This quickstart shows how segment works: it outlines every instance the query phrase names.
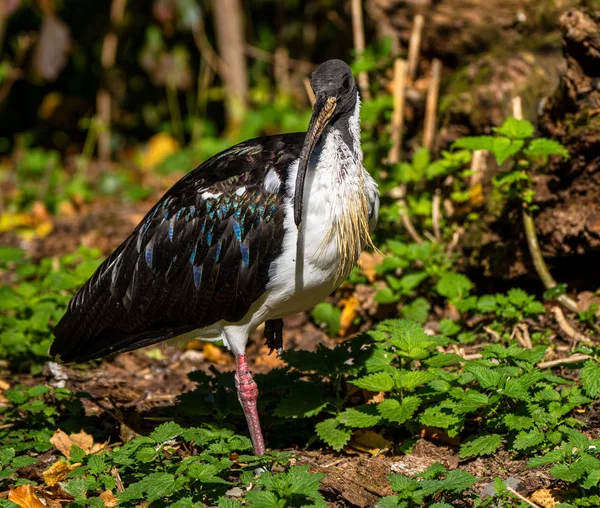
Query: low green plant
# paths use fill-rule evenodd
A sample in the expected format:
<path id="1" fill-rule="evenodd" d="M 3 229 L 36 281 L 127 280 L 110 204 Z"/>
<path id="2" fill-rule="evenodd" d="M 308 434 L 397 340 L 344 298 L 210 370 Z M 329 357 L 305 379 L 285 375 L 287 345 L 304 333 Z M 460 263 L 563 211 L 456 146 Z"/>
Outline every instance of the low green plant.
<path id="1" fill-rule="evenodd" d="M 12 277 L 9 282 L 0 287 L 0 356 L 11 363 L 15 370 L 30 370 L 35 373 L 40 371 L 42 362 L 49 358 L 47 353 L 52 340 L 50 326 L 57 323 L 62 316 L 73 293 L 90 277 L 101 262 L 99 250 L 81 248 L 73 253 L 57 259 L 45 258 L 38 265 L 26 258 L 24 251 L 15 248 L 1 247 L 0 252 L 0 272 L 6 271 Z"/>
<path id="2" fill-rule="evenodd" d="M 427 505 L 431 508 L 451 508 L 457 504 L 448 504 L 454 501 L 463 502 L 467 500 L 473 501 L 477 496 L 470 489 L 479 479 L 466 471 L 456 469 L 449 472 L 441 463 L 435 463 L 423 472 L 412 477 L 397 474 L 388 476 L 392 488 L 397 494 L 381 498 L 377 504 L 377 508 L 414 508 Z"/>

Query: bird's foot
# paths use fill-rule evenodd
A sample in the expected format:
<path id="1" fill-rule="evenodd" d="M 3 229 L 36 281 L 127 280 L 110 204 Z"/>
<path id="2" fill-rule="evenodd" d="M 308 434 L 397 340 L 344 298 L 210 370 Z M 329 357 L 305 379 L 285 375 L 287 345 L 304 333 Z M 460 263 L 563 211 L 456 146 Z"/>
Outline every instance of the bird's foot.
<path id="1" fill-rule="evenodd" d="M 265 326 L 264 335 L 266 339 L 266 343 L 270 349 L 269 354 L 270 354 L 277 349 L 277 357 L 281 356 L 283 349 L 283 323 L 282 319 L 277 319 L 273 320 L 265 321 Z"/>
<path id="2" fill-rule="evenodd" d="M 249 371 L 245 354 L 236 356 L 236 367 L 235 382 L 239 400 L 244 412 L 247 421 L 255 455 L 259 456 L 265 454 L 265 448 L 257 408 L 258 388 Z"/>

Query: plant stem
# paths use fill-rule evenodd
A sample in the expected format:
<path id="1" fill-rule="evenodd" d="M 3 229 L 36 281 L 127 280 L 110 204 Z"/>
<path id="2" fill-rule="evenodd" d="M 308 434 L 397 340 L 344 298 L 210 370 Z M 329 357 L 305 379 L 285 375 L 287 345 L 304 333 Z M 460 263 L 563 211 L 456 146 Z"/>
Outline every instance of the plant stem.
<path id="1" fill-rule="evenodd" d="M 547 290 L 551 289 L 557 285 L 557 284 L 550 273 L 542 255 L 533 219 L 527 208 L 527 204 L 522 201 L 522 218 L 528 246 L 536 272 L 543 283 Z M 560 295 L 557 300 L 568 309 L 579 314 L 580 310 L 576 302 L 566 295 Z M 520 96 L 518 96 L 513 98 L 512 102 L 513 116 L 519 120 L 523 120 L 522 104 Z"/>

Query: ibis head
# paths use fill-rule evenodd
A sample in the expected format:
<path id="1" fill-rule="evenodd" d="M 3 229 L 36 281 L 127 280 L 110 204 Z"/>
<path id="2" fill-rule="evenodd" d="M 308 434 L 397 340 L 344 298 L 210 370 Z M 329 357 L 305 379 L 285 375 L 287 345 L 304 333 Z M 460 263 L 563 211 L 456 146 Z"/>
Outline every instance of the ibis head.
<path id="1" fill-rule="evenodd" d="M 313 108 L 313 112 L 301 151 L 297 175 L 294 202 L 294 222 L 299 229 L 302 219 L 303 205 L 304 183 L 309 164 L 311 154 L 322 133 L 329 124 L 349 116 L 353 113 L 358 97 L 356 84 L 349 66 L 343 61 L 333 59 L 322 64 L 312 73 L 311 84 L 316 98 Z"/>

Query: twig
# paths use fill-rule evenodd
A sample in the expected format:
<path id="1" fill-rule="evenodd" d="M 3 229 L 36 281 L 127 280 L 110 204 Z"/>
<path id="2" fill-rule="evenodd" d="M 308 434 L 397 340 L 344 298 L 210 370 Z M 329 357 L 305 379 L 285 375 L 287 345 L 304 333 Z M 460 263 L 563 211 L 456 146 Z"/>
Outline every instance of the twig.
<path id="1" fill-rule="evenodd" d="M 396 164 L 400 162 L 401 156 L 404 121 L 405 98 L 406 82 L 406 63 L 403 59 L 397 58 L 394 63 L 393 100 L 392 129 L 391 137 L 392 141 L 392 145 L 388 155 L 388 159 L 391 164 Z"/>
<path id="2" fill-rule="evenodd" d="M 537 368 L 543 369 L 556 366 L 565 363 L 579 363 L 592 357 L 586 354 L 582 354 L 578 353 L 566 358 L 557 359 L 549 361 L 537 363 Z"/>
<path id="3" fill-rule="evenodd" d="M 250 44 L 246 44 L 245 49 L 245 54 L 253 59 L 272 64 L 275 64 L 275 55 Z M 287 63 L 290 69 L 295 71 L 300 74 L 310 74 L 317 66 L 309 62 L 288 57 Z"/>
<path id="4" fill-rule="evenodd" d="M 470 184 L 470 188 L 473 189 L 477 185 L 481 183 L 484 174 L 487 168 L 486 165 L 486 159 L 487 151 L 483 150 L 477 150 L 473 152 L 472 157 L 470 169 L 471 171 Z"/>
<path id="5" fill-rule="evenodd" d="M 526 325 L 522 324 L 519 324 L 514 327 L 513 331 L 513 335 L 517 338 L 517 340 L 522 347 L 526 349 L 532 349 L 532 345 L 529 333 Z"/>
<path id="6" fill-rule="evenodd" d="M 533 263 L 537 273 L 547 290 L 551 289 L 557 285 L 549 271 L 542 254 L 537 236 L 533 219 L 527 208 L 527 204 L 523 201 L 522 206 L 522 218 L 528 246 Z M 566 295 L 560 295 L 557 299 L 560 303 L 573 312 L 579 313 L 580 310 L 576 302 Z M 522 105 L 521 98 L 517 96 L 512 99 L 513 116 L 517 119 L 523 120 Z"/>
<path id="7" fill-rule="evenodd" d="M 440 227 L 440 207 L 442 199 L 441 196 L 441 190 L 438 188 L 436 188 L 432 201 L 432 218 L 433 228 L 434 234 L 436 239 L 439 240 L 441 236 Z"/>
<path id="8" fill-rule="evenodd" d="M 316 98 L 310 82 L 309 78 L 305 77 L 304 79 L 303 77 L 303 83 L 308 97 L 310 102 L 311 102 L 311 105 L 314 105 Z"/>
<path id="9" fill-rule="evenodd" d="M 420 244 L 424 242 L 422 238 L 418 233 L 414 227 L 407 212 L 407 204 L 405 199 L 406 191 L 406 184 L 402 184 L 399 189 L 399 193 L 400 197 L 398 201 L 399 207 L 399 213 L 403 224 L 405 228 L 411 237 L 416 243 Z"/>
<path id="10" fill-rule="evenodd" d="M 220 74 L 221 70 L 223 67 L 223 62 L 212 46 L 206 34 L 204 22 L 201 16 L 198 20 L 192 27 L 192 32 L 193 38 L 201 56 L 211 68 L 215 74 Z"/>
<path id="11" fill-rule="evenodd" d="M 431 148 L 435 135 L 436 119 L 437 107 L 441 76 L 441 61 L 437 59 L 432 60 L 431 79 L 427 96 L 426 102 L 425 121 L 424 125 L 423 146 L 429 149 Z"/>
<path id="12" fill-rule="evenodd" d="M 534 222 L 524 203 L 522 210 L 522 217 L 529 250 L 535 268 L 537 273 L 547 290 L 551 289 L 557 285 L 556 281 L 552 277 L 543 258 L 535 229 Z M 573 312 L 579 313 L 580 310 L 576 302 L 566 295 L 562 294 L 557 299 L 560 303 Z"/>
<path id="13" fill-rule="evenodd" d="M 489 334 L 499 343 L 501 338 L 499 334 L 488 326 L 484 326 L 483 329 Z"/>
<path id="14" fill-rule="evenodd" d="M 360 55 L 365 52 L 365 46 L 364 27 L 362 5 L 362 0 L 352 0 L 351 2 L 354 48 L 357 54 Z M 363 98 L 366 99 L 370 99 L 369 80 L 367 73 L 363 71 L 364 72 L 359 73 L 358 78 L 359 87 Z"/>
<path id="15" fill-rule="evenodd" d="M 278 46 L 275 51 L 274 66 L 274 76 L 277 87 L 281 90 L 285 90 L 289 89 L 290 82 L 289 69 L 289 54 L 287 48 L 283 46 Z"/>
<path id="16" fill-rule="evenodd" d="M 565 317 L 563 312 L 561 308 L 557 306 L 552 308 L 555 318 L 560 329 L 568 336 L 576 342 L 592 343 L 591 339 L 581 333 L 571 326 Z"/>
<path id="17" fill-rule="evenodd" d="M 98 91 L 96 101 L 96 111 L 97 117 L 102 126 L 98 131 L 98 157 L 101 162 L 105 163 L 109 161 L 111 157 L 111 124 L 112 100 L 109 91 L 105 86 L 101 86 Z M 115 64 L 118 41 L 117 29 L 122 23 L 126 4 L 126 0 L 112 0 L 110 14 L 110 25 L 108 30 L 104 37 L 101 55 L 101 62 L 104 75 L 107 76 L 108 72 L 113 68 Z"/>
<path id="18" fill-rule="evenodd" d="M 408 54 L 408 60 L 407 73 L 408 77 L 412 82 L 415 78 L 420 50 L 424 18 L 422 14 L 418 14 L 414 17 L 412 30 L 409 41 Z"/>
<path id="19" fill-rule="evenodd" d="M 519 493 L 514 489 L 511 487 L 507 485 L 505 485 L 506 490 L 515 496 L 519 499 L 527 504 L 532 507 L 537 508 L 541 508 L 540 506 L 534 503 Z"/>

